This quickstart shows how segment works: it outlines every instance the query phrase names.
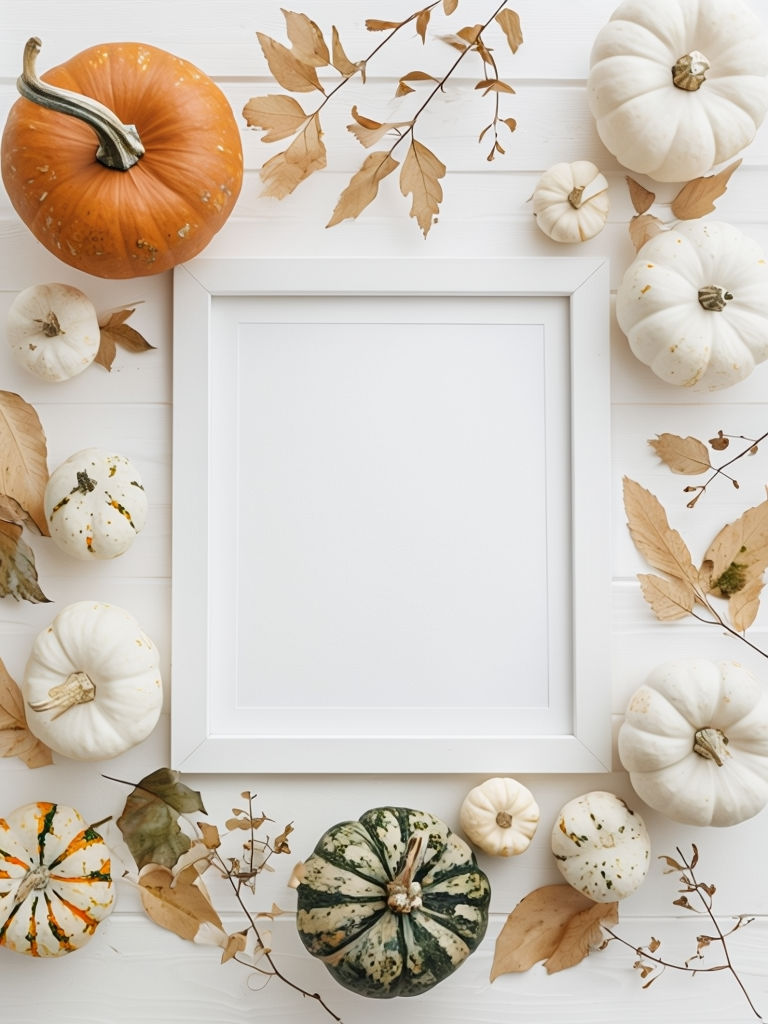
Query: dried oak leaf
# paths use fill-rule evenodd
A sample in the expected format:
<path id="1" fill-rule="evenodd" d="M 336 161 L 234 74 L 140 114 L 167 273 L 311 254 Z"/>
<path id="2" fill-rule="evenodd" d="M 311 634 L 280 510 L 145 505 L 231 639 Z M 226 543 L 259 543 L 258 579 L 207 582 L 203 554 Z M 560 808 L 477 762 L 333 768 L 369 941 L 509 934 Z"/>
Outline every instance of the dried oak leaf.
<path id="1" fill-rule="evenodd" d="M 151 863 L 171 869 L 192 844 L 189 836 L 182 832 L 179 823 L 179 815 L 197 812 L 206 813 L 199 792 L 192 790 L 180 781 L 179 773 L 168 768 L 161 768 L 142 779 L 128 797 L 122 813 L 116 822 L 139 869 Z"/>
<path id="2" fill-rule="evenodd" d="M 39 533 L 47 537 L 48 531 L 43 504 L 44 493 L 48 478 L 46 437 L 36 410 L 16 393 L 0 390 L 0 494 L 14 499 L 33 521 Z"/>
<path id="3" fill-rule="evenodd" d="M 135 308 L 128 308 L 110 312 L 99 318 L 100 336 L 100 342 L 95 361 L 109 371 L 113 363 L 118 345 L 130 352 L 139 353 L 155 349 L 139 332 L 126 324 L 127 319 L 135 312 Z"/>
<path id="4" fill-rule="evenodd" d="M 655 200 L 655 193 L 651 192 L 629 176 L 625 176 L 629 191 L 631 201 L 636 214 L 641 215 L 646 213 Z"/>
<path id="5" fill-rule="evenodd" d="M 326 67 L 330 62 L 330 54 L 320 29 L 317 24 L 304 14 L 281 9 L 285 19 L 287 36 L 292 45 L 292 52 L 297 59 L 314 67 Z"/>
<path id="6" fill-rule="evenodd" d="M 375 199 L 378 193 L 379 183 L 400 165 L 387 151 L 369 153 L 360 169 L 352 178 L 339 197 L 331 218 L 325 227 L 331 227 L 346 219 L 354 219 Z"/>
<path id="7" fill-rule="evenodd" d="M 650 492 L 625 476 L 623 484 L 624 504 L 630 534 L 637 549 L 652 567 L 673 577 L 696 586 L 699 581 L 699 574 L 692 562 L 689 550 L 679 533 L 670 527 L 664 510 L 657 498 Z"/>
<path id="8" fill-rule="evenodd" d="M 648 441 L 658 457 L 672 472 L 683 475 L 698 475 L 712 469 L 707 446 L 703 442 L 691 436 L 683 437 L 670 433 L 663 433 Z"/>
<path id="9" fill-rule="evenodd" d="M 510 9 L 506 8 L 497 14 L 494 19 L 503 30 L 512 53 L 515 53 L 523 41 L 523 37 L 519 17 L 517 13 Z"/>
<path id="10" fill-rule="evenodd" d="M 425 239 L 436 218 L 443 195 L 439 180 L 446 174 L 446 167 L 430 150 L 416 140 L 412 140 L 400 174 L 400 191 L 405 196 L 412 195 L 410 215 L 416 219 Z"/>
<path id="11" fill-rule="evenodd" d="M 646 242 L 662 231 L 667 229 L 664 224 L 659 218 L 647 213 L 634 216 L 629 223 L 629 230 L 630 238 L 636 251 L 639 251 Z"/>
<path id="12" fill-rule="evenodd" d="M 508 917 L 496 941 L 490 977 L 491 981 L 503 974 L 525 972 L 542 959 L 548 973 L 554 973 L 579 963 L 602 941 L 601 923 L 614 924 L 618 922 L 618 903 L 595 903 L 566 883 L 540 887 L 524 897 Z"/>
<path id="13" fill-rule="evenodd" d="M 201 886 L 199 873 L 191 867 L 176 877 L 167 866 L 149 863 L 139 872 L 139 889 L 142 905 L 146 914 L 153 922 L 186 940 L 209 945 L 227 946 L 227 935 L 205 889 Z"/>
<path id="14" fill-rule="evenodd" d="M 0 757 L 18 757 L 30 768 L 36 768 L 53 763 L 52 751 L 28 731 L 21 691 L 19 687 L 7 671 L 0 658 Z"/>
<path id="15" fill-rule="evenodd" d="M 251 98 L 244 107 L 242 113 L 247 125 L 265 131 L 260 141 L 270 143 L 294 136 L 300 130 L 307 120 L 308 116 L 300 105 L 293 97 L 282 94 L 270 94 L 263 96 Z"/>
<path id="16" fill-rule="evenodd" d="M 293 192 L 298 185 L 316 171 L 326 167 L 326 150 L 321 138 L 322 131 L 318 114 L 314 113 L 307 121 L 304 127 L 285 151 L 276 155 L 266 162 L 260 170 L 260 175 L 265 184 L 262 195 L 281 199 Z"/>
<path id="17" fill-rule="evenodd" d="M 257 37 L 271 73 L 280 86 L 290 92 L 308 92 L 316 90 L 324 94 L 324 90 L 318 78 L 314 66 L 298 58 L 293 52 L 283 45 L 265 34 L 257 32 Z"/>
<path id="18" fill-rule="evenodd" d="M 21 538 L 22 527 L 15 523 L 0 521 L 0 597 L 11 596 L 17 600 L 22 599 L 34 603 L 45 603 L 49 601 L 39 586 L 33 551 Z"/>
<path id="19" fill-rule="evenodd" d="M 696 178 L 684 185 L 673 200 L 671 206 L 671 213 L 680 220 L 699 218 L 715 210 L 714 201 L 725 193 L 730 177 L 742 162 L 740 158 L 717 174 Z"/>

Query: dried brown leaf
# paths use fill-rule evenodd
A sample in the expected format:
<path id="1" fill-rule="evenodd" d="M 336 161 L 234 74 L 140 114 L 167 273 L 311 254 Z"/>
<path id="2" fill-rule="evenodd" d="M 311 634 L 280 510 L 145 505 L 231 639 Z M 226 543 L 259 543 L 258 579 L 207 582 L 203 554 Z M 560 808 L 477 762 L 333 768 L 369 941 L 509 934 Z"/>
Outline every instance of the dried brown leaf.
<path id="1" fill-rule="evenodd" d="M 315 90 L 325 93 L 313 66 L 298 58 L 287 47 L 261 32 L 256 32 L 258 39 L 271 73 L 280 86 L 290 92 L 309 92 Z"/>
<path id="2" fill-rule="evenodd" d="M 760 605 L 760 595 L 764 585 L 762 580 L 753 579 L 740 590 L 729 598 L 728 611 L 732 627 L 739 632 L 745 632 L 754 622 Z"/>
<path id="3" fill-rule="evenodd" d="M 430 150 L 414 139 L 411 143 L 400 174 L 400 191 L 405 196 L 412 195 L 410 216 L 415 217 L 425 239 L 439 211 L 439 204 L 444 196 L 438 180 L 445 175 L 446 167 Z"/>
<path id="4" fill-rule="evenodd" d="M 705 553 L 703 561 L 711 563 L 710 577 L 713 589 L 728 598 L 753 582 L 761 581 L 768 564 L 768 499 L 747 510 L 734 522 L 726 525 L 720 530 Z"/>
<path id="5" fill-rule="evenodd" d="M 153 922 L 186 940 L 208 944 L 225 944 L 226 940 L 221 921 L 204 890 L 195 881 L 200 877 L 195 873 L 192 880 L 181 876 L 174 878 L 171 871 L 165 866 L 149 864 L 139 873 L 139 888 L 142 905 L 147 915 Z"/>
<path id="6" fill-rule="evenodd" d="M 315 113 L 287 149 L 268 160 L 260 170 L 260 175 L 265 184 L 262 195 L 280 199 L 290 194 L 303 181 L 316 171 L 326 167 L 326 150 L 321 138 L 322 132 L 318 114 Z"/>
<path id="7" fill-rule="evenodd" d="M 430 8 L 425 8 L 418 13 L 416 21 L 416 30 L 418 35 L 422 38 L 422 42 L 426 43 L 426 32 L 430 20 L 431 12 Z"/>
<path id="8" fill-rule="evenodd" d="M 658 218 L 650 214 L 645 213 L 636 216 L 631 219 L 629 223 L 629 232 L 631 240 L 636 250 L 639 251 L 644 244 L 663 230 L 666 230 L 664 223 Z"/>
<path id="9" fill-rule="evenodd" d="M 350 112 L 355 122 L 347 125 L 347 130 L 354 135 L 364 148 L 369 148 L 390 132 L 411 125 L 411 121 L 391 122 L 379 122 L 360 114 L 357 107 L 353 106 Z"/>
<path id="10" fill-rule="evenodd" d="M 0 597 L 10 596 L 18 600 L 26 600 L 32 603 L 47 603 L 48 599 L 39 586 L 33 551 L 21 538 L 22 528 L 19 524 L 0 521 Z"/>
<path id="11" fill-rule="evenodd" d="M 291 43 L 294 56 L 301 61 L 314 67 L 326 67 L 330 62 L 330 54 L 321 31 L 315 22 L 304 14 L 281 9 L 285 19 L 287 36 Z"/>
<path id="12" fill-rule="evenodd" d="M 629 189 L 630 199 L 636 214 L 642 215 L 649 209 L 655 200 L 655 193 L 651 192 L 629 176 L 624 176 Z"/>
<path id="13" fill-rule="evenodd" d="M 16 393 L 0 390 L 0 493 L 14 499 L 30 516 L 41 534 L 47 536 L 48 531 L 43 504 L 44 493 L 48 478 L 46 437 L 36 410 Z"/>
<path id="14" fill-rule="evenodd" d="M 514 54 L 523 42 L 523 37 L 519 17 L 517 13 L 511 9 L 505 8 L 496 15 L 494 20 L 500 25 L 506 37 L 509 47 Z"/>
<path id="15" fill-rule="evenodd" d="M 8 495 L 0 494 L 0 520 L 7 523 L 11 523 L 28 528 L 33 532 L 39 534 L 40 531 L 37 525 L 26 510 L 20 504 L 16 499 Z"/>
<path id="16" fill-rule="evenodd" d="M 374 32 L 400 28 L 403 22 L 397 22 L 378 19 L 367 19 L 365 23 L 366 30 Z"/>
<path id="17" fill-rule="evenodd" d="M 288 838 L 294 830 L 292 823 L 285 826 L 285 827 L 282 833 L 271 842 L 272 849 L 275 854 L 290 853 Z"/>
<path id="18" fill-rule="evenodd" d="M 641 585 L 643 596 L 656 616 L 661 621 L 672 621 L 682 618 L 691 613 L 695 602 L 694 590 L 689 582 L 677 579 L 669 579 L 651 574 L 638 574 L 638 579 Z"/>
<path id="19" fill-rule="evenodd" d="M 414 91 L 407 83 L 413 81 L 432 81 L 436 82 L 440 81 L 428 73 L 417 70 L 415 70 L 405 74 L 399 79 L 395 95 L 401 97 L 409 93 Z"/>
<path id="20" fill-rule="evenodd" d="M 94 361 L 109 371 L 116 355 L 116 349 L 118 345 L 130 352 L 137 354 L 155 349 L 138 331 L 126 324 L 127 319 L 135 312 L 135 308 L 128 308 L 112 311 L 99 319 L 100 335 L 100 345 Z"/>
<path id="21" fill-rule="evenodd" d="M 354 219 L 375 199 L 378 193 L 379 183 L 400 165 L 387 151 L 378 151 L 368 155 L 359 171 L 354 175 L 338 199 L 331 218 L 325 227 L 331 227 L 346 219 Z"/>
<path id="22" fill-rule="evenodd" d="M 503 974 L 524 972 L 542 959 L 549 974 L 579 963 L 601 939 L 601 922 L 614 923 L 618 920 L 618 903 L 601 904 L 595 903 L 566 883 L 540 887 L 524 897 L 508 917 L 496 941 L 490 977 L 491 981 Z"/>
<path id="23" fill-rule="evenodd" d="M 206 814 L 199 792 L 191 789 L 182 782 L 179 773 L 167 768 L 161 768 L 142 779 L 129 795 L 117 824 L 130 851 L 139 869 L 149 864 L 173 868 L 192 845 L 189 836 L 182 832 L 179 823 L 180 815 L 199 811 Z"/>
<path id="24" fill-rule="evenodd" d="M 698 581 L 698 571 L 693 565 L 688 548 L 679 533 L 670 527 L 664 510 L 657 498 L 639 484 L 625 477 L 623 490 L 625 511 L 630 534 L 638 550 L 653 568 L 695 586 Z"/>
<path id="25" fill-rule="evenodd" d="M 691 436 L 683 437 L 670 433 L 663 433 L 648 442 L 659 458 L 672 472 L 683 475 L 698 475 L 712 468 L 707 447 L 703 442 Z"/>
<path id="26" fill-rule="evenodd" d="M 515 90 L 506 83 L 498 79 L 484 79 L 475 85 L 475 90 L 484 90 L 483 93 L 484 96 L 491 92 L 510 93 L 514 94 Z"/>
<path id="27" fill-rule="evenodd" d="M 443 0 L 443 9 L 445 14 L 449 16 L 457 9 L 458 4 L 458 0 Z"/>
<path id="28" fill-rule="evenodd" d="M 671 211 L 674 216 L 681 220 L 698 218 L 714 211 L 715 207 L 715 200 L 725 193 L 731 176 L 741 163 L 740 158 L 716 174 L 697 178 L 684 185 L 673 200 L 671 206 Z"/>
<path id="29" fill-rule="evenodd" d="M 0 757 L 19 757 L 30 768 L 36 768 L 53 763 L 52 751 L 28 731 L 21 690 L 7 671 L 4 664 L 0 658 Z"/>
<path id="30" fill-rule="evenodd" d="M 363 82 L 365 82 L 365 61 L 353 62 L 348 58 L 341 43 L 337 28 L 333 25 L 332 30 L 332 63 L 335 69 L 346 78 L 350 77 L 360 70 Z"/>
<path id="31" fill-rule="evenodd" d="M 281 94 L 269 94 L 265 96 L 251 98 L 246 104 L 242 112 L 247 125 L 264 131 L 261 141 L 270 143 L 294 136 L 300 130 L 307 120 L 308 116 L 298 102 L 292 97 Z"/>
<path id="32" fill-rule="evenodd" d="M 244 952 L 247 946 L 247 931 L 241 931 L 228 936 L 220 962 L 223 964 L 233 958 L 239 953 Z"/>
<path id="33" fill-rule="evenodd" d="M 198 827 L 200 828 L 202 840 L 207 849 L 212 850 L 217 849 L 221 844 L 220 834 L 218 828 L 214 825 L 204 822 L 198 822 Z"/>

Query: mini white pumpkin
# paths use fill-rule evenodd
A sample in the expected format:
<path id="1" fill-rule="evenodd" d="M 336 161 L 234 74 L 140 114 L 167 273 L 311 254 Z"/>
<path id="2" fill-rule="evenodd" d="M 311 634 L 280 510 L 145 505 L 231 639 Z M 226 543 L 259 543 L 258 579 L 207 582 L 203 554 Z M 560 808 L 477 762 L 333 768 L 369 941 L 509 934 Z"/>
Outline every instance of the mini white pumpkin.
<path id="1" fill-rule="evenodd" d="M 31 286 L 18 294 L 11 305 L 7 320 L 7 339 L 16 358 L 29 371 L 47 381 L 60 382 L 68 379 L 83 371 L 92 363 L 98 352 L 100 341 L 100 332 L 96 310 L 86 295 L 76 287 L 66 284 L 52 283 Z"/>
<path id="2" fill-rule="evenodd" d="M 596 37 L 590 57 L 588 98 L 599 136 L 609 151 L 627 168 L 663 182 L 684 181 L 706 174 L 713 166 L 731 158 L 751 142 L 768 109 L 768 40 L 761 20 L 742 0 L 627 0 L 618 7 Z"/>
<path id="3" fill-rule="evenodd" d="M 744 667 L 735 662 L 715 663 L 705 659 L 675 659 L 656 666 L 630 700 L 618 736 L 619 756 L 640 799 L 672 820 L 699 826 L 731 826 L 752 817 L 768 804 L 768 690 Z"/>
<path id="4" fill-rule="evenodd" d="M 721 222 L 691 221 L 657 234 L 643 245 L 622 278 L 616 297 L 616 316 L 634 355 L 665 382 L 702 391 L 729 387 L 746 378 L 768 355 L 768 264 L 759 245 L 731 225 Z"/>
<path id="5" fill-rule="evenodd" d="M 85 761 L 112 758 L 144 740 L 157 723 L 162 706 L 162 683 L 157 649 L 132 615 L 117 606 L 93 601 L 79 601 L 64 607 L 45 630 L 38 634 L 26 666 L 22 690 L 28 725 L 32 733 L 57 752 L 69 758 Z"/>
<path id="6" fill-rule="evenodd" d="M 488 779 L 468 792 L 461 806 L 459 818 L 461 828 L 470 842 L 489 855 L 507 857 L 521 854 L 527 849 L 536 831 L 540 817 L 539 808 L 530 790 L 513 778 L 505 777 L 497 777 Z"/>
<path id="7" fill-rule="evenodd" d="M 132 462 L 124 456 L 94 446 L 73 454 L 51 474 L 44 492 L 44 510 L 51 538 L 60 549 L 75 557 L 83 559 L 108 559 L 116 557 L 128 549 L 145 524 L 147 511 L 147 498 L 140 476 Z"/>
<path id="8" fill-rule="evenodd" d="M 20 807 L 0 820 L 0 947 L 36 957 L 60 956 L 77 950 L 90 940 L 99 924 L 112 912 L 114 901 L 110 852 L 103 839 L 73 807 L 48 802 L 37 802 Z"/>
<path id="9" fill-rule="evenodd" d="M 592 791 L 571 800 L 562 807 L 552 830 L 551 845 L 559 870 L 570 885 L 595 902 L 612 902 L 626 898 L 642 884 L 649 870 L 651 845 L 648 831 L 642 818 L 619 797 L 607 791 Z"/>
<path id="10" fill-rule="evenodd" d="M 533 194 L 533 208 L 538 227 L 550 238 L 561 243 L 575 243 L 587 240 L 598 234 L 605 225 L 610 206 L 607 179 L 592 162 L 582 161 L 557 163 L 540 177 Z"/>

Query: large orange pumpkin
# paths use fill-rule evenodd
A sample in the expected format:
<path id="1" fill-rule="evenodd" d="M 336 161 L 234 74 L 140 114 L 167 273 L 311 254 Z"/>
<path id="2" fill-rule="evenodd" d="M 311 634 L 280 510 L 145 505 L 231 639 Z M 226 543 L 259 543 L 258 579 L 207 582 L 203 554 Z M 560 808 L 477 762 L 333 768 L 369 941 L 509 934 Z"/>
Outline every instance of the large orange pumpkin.
<path id="1" fill-rule="evenodd" d="M 41 42 L 33 37 L 25 46 L 24 69 L 17 86 L 22 95 L 11 108 L 2 138 L 2 178 L 15 210 L 44 246 L 70 266 L 103 278 L 128 278 L 158 273 L 192 258 L 204 248 L 230 215 L 242 185 L 242 150 L 239 130 L 227 99 L 213 81 L 189 62 L 152 46 L 132 42 L 103 44 L 89 48 L 38 78 L 34 66 Z"/>

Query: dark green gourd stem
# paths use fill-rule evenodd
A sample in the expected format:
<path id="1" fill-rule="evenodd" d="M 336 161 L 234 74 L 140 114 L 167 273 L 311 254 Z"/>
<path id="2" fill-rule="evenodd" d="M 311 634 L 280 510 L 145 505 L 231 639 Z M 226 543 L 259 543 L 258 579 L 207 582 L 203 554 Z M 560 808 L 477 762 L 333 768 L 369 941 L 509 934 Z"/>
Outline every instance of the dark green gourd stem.
<path id="1" fill-rule="evenodd" d="M 77 118 L 90 126 L 99 140 L 95 158 L 106 167 L 126 171 L 136 164 L 145 151 L 135 126 L 123 124 L 110 109 L 92 98 L 42 82 L 37 76 L 35 64 L 42 45 L 39 38 L 31 37 L 25 45 L 22 74 L 17 80 L 17 89 L 23 97 L 44 108 Z"/>

